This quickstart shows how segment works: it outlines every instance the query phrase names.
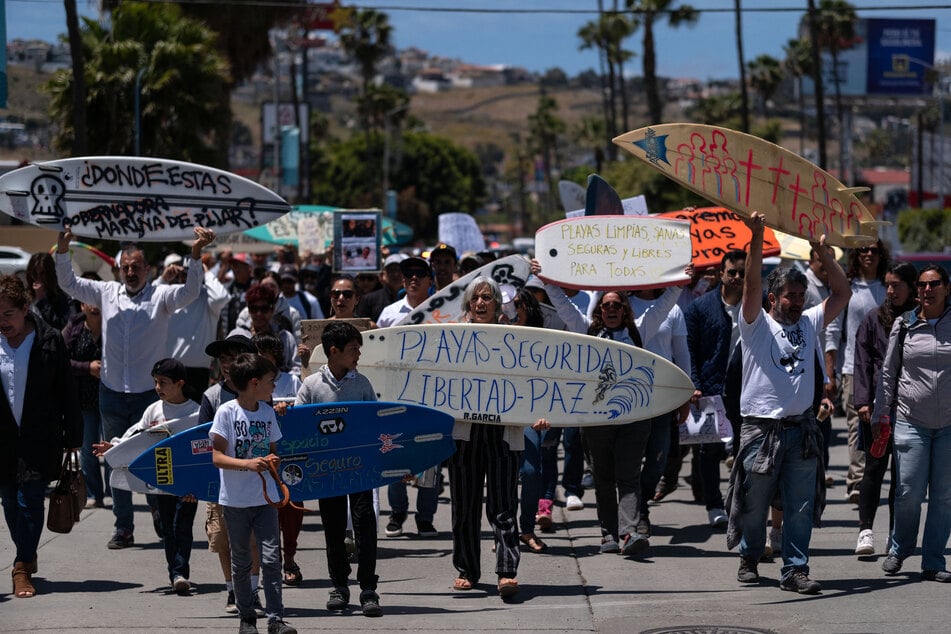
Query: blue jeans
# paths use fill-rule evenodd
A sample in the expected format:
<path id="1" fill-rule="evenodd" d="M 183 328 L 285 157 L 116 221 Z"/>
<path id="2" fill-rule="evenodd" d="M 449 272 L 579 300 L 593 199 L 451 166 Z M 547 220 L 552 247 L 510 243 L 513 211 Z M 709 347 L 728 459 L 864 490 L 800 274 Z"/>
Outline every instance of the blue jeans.
<path id="1" fill-rule="evenodd" d="M 127 429 L 140 420 L 145 409 L 159 397 L 154 390 L 138 393 L 125 393 L 113 391 L 100 383 L 100 408 L 104 439 L 109 440 L 115 437 L 121 437 Z M 134 515 L 131 492 L 119 489 L 113 490 L 113 511 L 116 529 L 132 534 L 134 527 Z"/>
<path id="2" fill-rule="evenodd" d="M 665 468 L 671 439 L 670 430 L 673 424 L 675 414 L 669 413 L 641 423 L 650 425 L 650 434 L 645 451 L 644 463 L 641 472 L 641 489 L 640 512 L 642 518 L 647 519 L 649 515 L 648 501 L 652 500 Z"/>
<path id="3" fill-rule="evenodd" d="M 161 516 L 162 534 L 170 581 L 174 581 L 175 577 L 180 575 L 186 579 L 190 578 L 190 557 L 193 541 L 193 525 L 197 509 L 197 502 L 186 502 L 180 497 L 169 495 L 155 495 L 156 503 Z"/>
<path id="4" fill-rule="evenodd" d="M 255 614 L 252 604 L 252 593 L 250 577 L 252 564 L 251 551 L 251 536 L 256 538 L 260 555 L 261 583 L 264 589 L 266 614 L 269 622 L 283 617 L 281 560 L 278 510 L 266 504 L 259 506 L 243 508 L 222 506 L 231 550 L 231 569 L 236 604 L 241 618 L 254 619 Z"/>
<path id="5" fill-rule="evenodd" d="M 44 508 L 45 492 L 47 483 L 42 479 L 16 484 L 0 484 L 0 494 L 5 520 L 10 534 L 16 547 L 15 562 L 30 563 L 36 559 L 38 545 L 45 521 Z"/>
<path id="6" fill-rule="evenodd" d="M 793 426 L 781 430 L 780 444 L 773 471 L 768 474 L 752 473 L 752 467 L 763 438 L 753 441 L 742 456 L 746 479 L 742 483 L 744 494 L 743 506 L 741 510 L 742 536 L 739 547 L 740 556 L 759 560 L 764 551 L 766 536 L 766 521 L 774 494 L 778 488 L 781 494 L 783 509 L 782 557 L 781 580 L 785 579 L 798 570 L 808 575 L 809 547 L 813 525 L 817 462 L 817 457 L 803 458 L 803 437 L 801 427 Z"/>
<path id="7" fill-rule="evenodd" d="M 106 479 L 104 480 L 103 472 L 99 458 L 93 454 L 92 445 L 102 440 L 102 428 L 100 412 L 96 410 L 82 410 L 83 424 L 83 442 L 80 454 L 80 459 L 87 490 L 87 497 L 92 498 L 99 502 L 103 500 L 110 470 L 106 462 Z"/>
<path id="8" fill-rule="evenodd" d="M 901 420 L 896 420 L 893 434 L 898 486 L 896 490 L 893 539 L 889 554 L 904 559 L 913 554 L 916 545 L 922 504 L 928 494 L 928 507 L 922 543 L 922 570 L 945 570 L 944 552 L 951 532 L 951 427 L 932 429 L 917 426 Z"/>
<path id="9" fill-rule="evenodd" d="M 543 445 L 551 445 L 553 451 L 544 453 L 542 457 L 543 481 L 543 488 L 540 498 L 553 500 L 555 496 L 555 489 L 557 482 L 557 446 L 560 440 L 563 444 L 564 456 L 562 478 L 561 483 L 566 495 L 574 495 L 580 498 L 584 496 L 584 490 L 581 484 L 584 468 L 584 450 L 582 442 L 581 430 L 577 427 L 551 428 L 543 435 Z"/>
<path id="10" fill-rule="evenodd" d="M 534 533 L 535 518 L 538 508 L 539 498 L 554 499 L 546 496 L 550 489 L 553 495 L 556 481 L 557 483 L 557 439 L 553 440 L 549 435 L 552 430 L 538 431 L 526 426 L 524 433 L 525 443 L 519 473 L 521 482 L 519 524 L 520 534 Z"/>
<path id="11" fill-rule="evenodd" d="M 416 497 L 416 521 L 433 521 L 438 505 L 438 486 L 433 487 L 418 487 Z M 388 502 L 392 513 L 406 515 L 409 508 L 409 502 L 406 483 L 396 482 L 387 486 Z M 441 477 L 441 473 L 437 478 Z"/>

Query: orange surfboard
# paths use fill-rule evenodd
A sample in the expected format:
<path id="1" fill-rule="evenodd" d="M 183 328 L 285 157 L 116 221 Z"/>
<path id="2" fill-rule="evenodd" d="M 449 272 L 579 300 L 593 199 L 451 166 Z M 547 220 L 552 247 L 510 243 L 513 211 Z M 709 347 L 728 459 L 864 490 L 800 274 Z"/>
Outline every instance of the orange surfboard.
<path id="1" fill-rule="evenodd" d="M 692 255 L 691 260 L 694 266 L 698 270 L 720 265 L 723 256 L 729 251 L 737 249 L 748 251 L 752 233 L 738 213 L 722 207 L 706 207 L 652 214 L 652 217 L 689 221 L 692 246 Z M 773 230 L 767 227 L 764 232 L 763 247 L 763 257 L 781 255 L 781 246 Z"/>
<path id="2" fill-rule="evenodd" d="M 672 123 L 652 126 L 631 131 L 614 138 L 613 142 L 676 182 L 717 204 L 748 217 L 754 210 L 764 213 L 769 227 L 816 242 L 825 233 L 829 245 L 852 247 L 871 243 L 878 239 L 878 228 L 881 224 L 855 196 L 867 188 L 849 188 L 825 171 L 803 158 L 779 146 L 754 136 L 721 127 L 686 123 Z"/>

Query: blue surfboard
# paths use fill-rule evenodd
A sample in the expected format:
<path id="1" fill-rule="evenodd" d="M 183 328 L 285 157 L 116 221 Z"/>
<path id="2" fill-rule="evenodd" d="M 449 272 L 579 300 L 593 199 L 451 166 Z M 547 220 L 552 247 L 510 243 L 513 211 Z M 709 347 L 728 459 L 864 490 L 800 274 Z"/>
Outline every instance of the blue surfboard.
<path id="1" fill-rule="evenodd" d="M 449 415 L 426 407 L 384 402 L 341 402 L 289 407 L 285 416 L 278 418 L 283 437 L 277 444 L 277 454 L 281 459 L 279 473 L 293 500 L 299 501 L 331 497 L 368 490 L 392 483 L 440 463 L 454 452 L 455 444 L 451 437 L 453 418 Z M 219 471 L 212 463 L 212 447 L 208 434 L 212 423 L 205 423 L 165 439 L 141 454 L 127 467 L 130 473 L 162 491 L 179 496 L 190 494 L 201 500 L 217 502 L 220 484 Z"/>

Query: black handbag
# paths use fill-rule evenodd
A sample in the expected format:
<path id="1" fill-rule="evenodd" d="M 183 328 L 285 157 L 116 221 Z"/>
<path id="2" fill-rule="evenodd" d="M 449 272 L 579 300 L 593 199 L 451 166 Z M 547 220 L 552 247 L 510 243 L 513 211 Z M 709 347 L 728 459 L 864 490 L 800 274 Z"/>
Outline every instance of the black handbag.
<path id="1" fill-rule="evenodd" d="M 59 481 L 50 496 L 47 523 L 47 527 L 50 531 L 64 534 L 70 532 L 74 524 L 79 521 L 81 511 L 85 505 L 86 493 L 85 482 L 80 466 L 78 453 L 74 451 L 67 451 L 64 458 Z"/>

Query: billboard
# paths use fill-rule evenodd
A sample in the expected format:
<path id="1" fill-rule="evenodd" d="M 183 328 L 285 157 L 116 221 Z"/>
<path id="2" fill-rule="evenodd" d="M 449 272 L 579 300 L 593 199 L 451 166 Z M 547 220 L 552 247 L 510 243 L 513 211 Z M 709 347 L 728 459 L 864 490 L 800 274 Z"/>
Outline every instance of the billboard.
<path id="1" fill-rule="evenodd" d="M 935 41 L 935 19 L 898 19 L 883 18 L 879 19 L 859 19 L 856 25 L 853 46 L 838 52 L 839 91 L 845 96 L 888 95 L 928 95 L 932 92 L 930 72 L 934 63 Z M 827 96 L 835 91 L 832 56 L 827 52 L 822 53 L 823 74 Z M 814 95 L 814 88 L 809 78 L 803 78 L 803 92 L 808 95 Z"/>

